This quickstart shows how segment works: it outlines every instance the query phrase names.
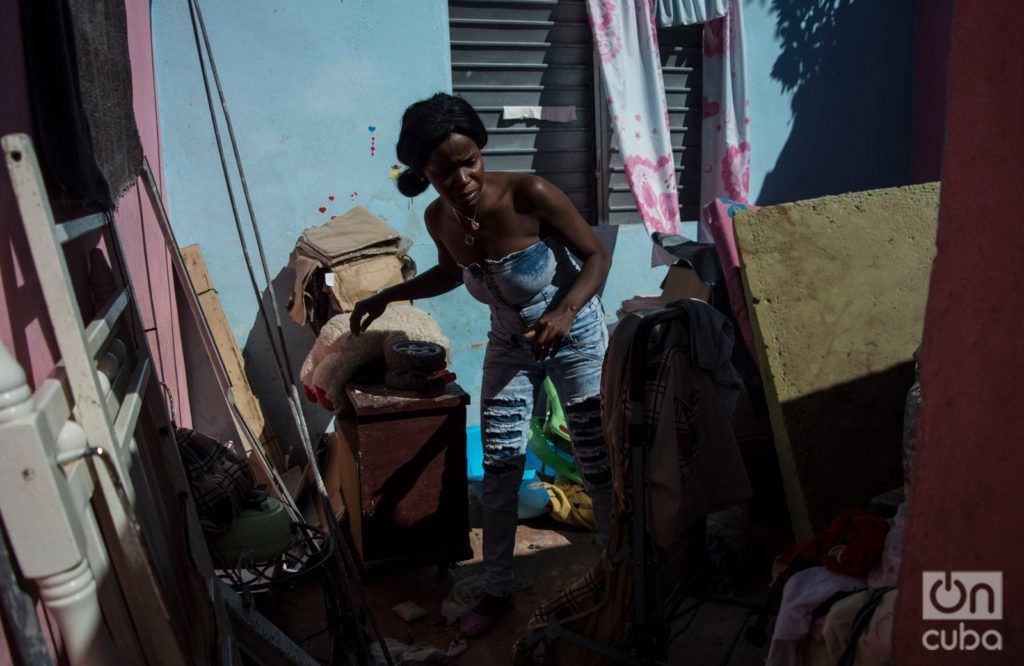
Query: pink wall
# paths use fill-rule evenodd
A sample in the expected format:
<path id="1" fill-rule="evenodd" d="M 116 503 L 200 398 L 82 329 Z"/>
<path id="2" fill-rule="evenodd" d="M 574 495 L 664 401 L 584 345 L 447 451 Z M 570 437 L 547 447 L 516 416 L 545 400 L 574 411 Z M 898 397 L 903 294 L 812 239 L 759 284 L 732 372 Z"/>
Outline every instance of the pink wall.
<path id="1" fill-rule="evenodd" d="M 171 265 L 153 211 L 143 190 L 135 186 L 120 199 L 115 219 L 160 378 L 170 387 L 180 420 L 186 425 L 191 421 Z M 34 387 L 51 371 L 60 355 L 47 315 L 6 169 L 0 164 L 0 306 L 0 338 L 25 368 Z M 148 0 L 126 0 L 135 112 L 142 143 L 158 178 L 162 182 L 162 163 L 153 66 L 149 6 Z M 17 3 L 0 3 L 0 134 L 33 130 L 23 55 Z M 67 252 L 72 277 L 84 277 L 87 250 L 102 243 L 96 235 L 79 241 Z M 82 303 L 84 313 L 89 316 L 88 303 Z"/>
<path id="2" fill-rule="evenodd" d="M 179 419 L 186 426 L 191 422 L 172 273 L 167 252 L 152 209 L 144 193 L 137 186 L 128 191 L 120 201 L 115 218 L 158 374 L 171 390 Z M 35 272 L 6 168 L 0 159 L 0 340 L 19 360 L 34 387 L 51 372 L 60 356 Z M 149 0 L 126 0 L 136 119 L 144 148 L 158 177 L 162 183 L 162 161 L 153 68 Z M 0 2 L 0 134 L 33 131 L 17 2 Z M 87 250 L 101 244 L 97 235 L 79 240 L 68 252 L 69 268 L 74 278 L 85 278 Z M 0 664 L 11 662 L 4 638 L 0 633 Z M 90 315 L 88 303 L 80 303 L 86 316 Z M 59 638 L 50 638 L 51 647 L 60 645 Z"/>
<path id="3" fill-rule="evenodd" d="M 172 391 L 178 420 L 181 425 L 191 426 L 191 416 L 181 342 L 181 335 L 174 284 L 175 280 L 169 254 L 154 211 L 141 184 L 127 192 L 119 203 L 116 221 L 152 352 L 162 379 Z M 146 0 L 126 0 L 127 21 L 132 68 L 134 102 L 136 122 L 145 152 L 163 193 L 164 185 L 153 58 L 150 16 L 150 2 Z"/>
<path id="4" fill-rule="evenodd" d="M 1024 664 L 1024 495 L 1021 478 L 1024 468 L 1024 422 L 1019 414 L 1024 401 L 1024 340 L 1020 328 L 1024 298 L 1024 238 L 1020 226 L 1024 205 L 1024 124 L 1019 116 L 1024 105 L 1024 51 L 1006 27 L 1024 25 L 1024 2 L 957 2 L 953 29 L 948 102 L 948 117 L 937 241 L 923 340 L 923 392 L 919 452 L 914 473 L 895 634 L 898 664 Z M 1003 652 L 931 652 L 922 647 L 922 633 L 931 629 L 955 629 L 957 622 L 922 621 L 922 571 L 1003 571 L 1003 622 L 965 622 L 967 628 L 981 633 L 993 627 L 1003 633 Z"/>
<path id="5" fill-rule="evenodd" d="M 0 299 L 0 339 L 16 357 L 30 376 L 33 387 L 50 372 L 60 354 L 42 304 L 42 293 L 38 286 L 6 167 L 0 159 Z M 20 30 L 20 16 L 17 2 L 0 2 L 0 91 L 0 135 L 28 131 L 32 126 Z"/>

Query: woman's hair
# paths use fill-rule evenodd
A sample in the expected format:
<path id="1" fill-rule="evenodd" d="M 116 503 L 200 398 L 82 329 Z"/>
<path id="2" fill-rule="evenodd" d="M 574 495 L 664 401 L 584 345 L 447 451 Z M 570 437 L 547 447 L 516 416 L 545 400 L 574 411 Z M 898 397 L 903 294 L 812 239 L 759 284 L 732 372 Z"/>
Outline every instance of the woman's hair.
<path id="1" fill-rule="evenodd" d="M 472 139 L 481 150 L 487 144 L 487 131 L 475 110 L 464 99 L 443 93 L 438 93 L 433 96 L 410 105 L 403 115 L 401 131 L 396 148 L 398 159 L 409 167 L 398 177 L 398 187 L 401 193 L 408 197 L 414 197 L 426 190 L 429 184 L 422 171 L 433 150 L 449 136 L 457 133 Z"/>

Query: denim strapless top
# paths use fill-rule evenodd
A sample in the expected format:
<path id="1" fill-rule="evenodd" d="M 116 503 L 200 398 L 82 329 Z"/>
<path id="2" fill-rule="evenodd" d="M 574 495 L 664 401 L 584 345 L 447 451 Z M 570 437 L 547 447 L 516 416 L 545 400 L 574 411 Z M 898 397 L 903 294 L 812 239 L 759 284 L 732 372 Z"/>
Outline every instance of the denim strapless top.
<path id="1" fill-rule="evenodd" d="M 497 260 L 486 259 L 483 264 L 473 263 L 463 267 L 463 282 L 473 297 L 491 307 L 492 333 L 504 338 L 520 335 L 532 327 L 541 316 L 558 304 L 574 283 L 581 269 L 576 260 L 560 242 L 547 238 Z M 585 307 L 588 311 L 600 306 L 595 298 Z"/>

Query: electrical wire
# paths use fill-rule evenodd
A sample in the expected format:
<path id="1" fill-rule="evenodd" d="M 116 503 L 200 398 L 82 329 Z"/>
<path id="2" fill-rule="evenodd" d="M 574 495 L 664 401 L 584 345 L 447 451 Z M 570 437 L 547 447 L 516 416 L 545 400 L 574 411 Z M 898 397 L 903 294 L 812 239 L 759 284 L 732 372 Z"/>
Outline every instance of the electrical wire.
<path id="1" fill-rule="evenodd" d="M 275 466 L 262 446 L 254 446 L 253 450 L 257 452 L 265 466 L 270 472 L 270 479 L 276 487 L 281 498 L 286 505 L 294 520 L 301 520 L 302 515 L 299 509 L 280 476 L 275 471 Z M 250 441 L 257 442 L 259 439 L 232 399 L 229 406 L 238 423 L 240 423 Z"/>
<path id="2" fill-rule="evenodd" d="M 251 283 L 274 356 L 276 366 L 287 395 L 290 391 L 289 405 L 309 462 L 309 466 L 330 532 L 332 542 L 337 543 L 342 574 L 354 581 L 360 594 L 363 610 L 370 622 L 388 665 L 394 664 L 373 610 L 366 590 L 359 579 L 354 559 L 336 525 L 330 518 L 333 514 L 323 479 L 316 467 L 313 448 L 287 351 L 278 305 L 240 156 L 229 113 L 198 0 L 188 0 L 194 37 L 216 142 L 235 223 Z M 279 355 L 269 320 L 264 307 L 235 200 L 223 145 L 221 138 L 199 35 L 200 29 L 219 98 L 247 206 L 277 329 L 276 343 L 282 348 Z M 365 654 L 367 650 L 362 632 L 356 632 L 359 644 Z M 345 589 L 345 602 L 354 613 L 354 603 Z"/>
<path id="3" fill-rule="evenodd" d="M 196 47 L 213 129 L 235 225 L 241 245 L 252 288 L 256 297 L 261 319 L 264 325 L 275 359 L 275 365 L 282 383 L 287 384 L 284 372 L 267 316 L 264 310 L 260 293 L 237 207 L 223 146 L 201 45 L 197 20 L 198 6 L 189 0 L 189 7 Z M 342 584 L 337 584 L 343 593 L 343 601 L 349 613 L 355 616 L 356 612 L 354 601 Z M 362 633 L 357 632 L 357 645 L 364 656 L 369 653 Z M 301 437 L 304 430 L 304 424 L 296 417 L 294 403 L 289 399 L 289 404 Z"/>

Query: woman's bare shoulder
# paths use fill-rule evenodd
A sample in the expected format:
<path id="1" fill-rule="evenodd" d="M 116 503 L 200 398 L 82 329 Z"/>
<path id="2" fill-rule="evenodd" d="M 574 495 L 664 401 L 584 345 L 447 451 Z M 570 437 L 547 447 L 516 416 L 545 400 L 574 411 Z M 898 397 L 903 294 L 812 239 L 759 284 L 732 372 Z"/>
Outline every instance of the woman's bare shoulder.
<path id="1" fill-rule="evenodd" d="M 531 210 L 539 206 L 544 207 L 550 204 L 559 191 L 556 187 L 542 177 L 531 174 L 517 174 L 510 173 L 502 175 L 507 176 L 508 190 L 511 194 L 517 209 Z"/>
<path id="2" fill-rule="evenodd" d="M 447 217 L 445 214 L 447 208 L 439 196 L 426 207 L 424 214 L 424 220 L 427 228 L 431 235 L 435 235 L 442 229 Z"/>

